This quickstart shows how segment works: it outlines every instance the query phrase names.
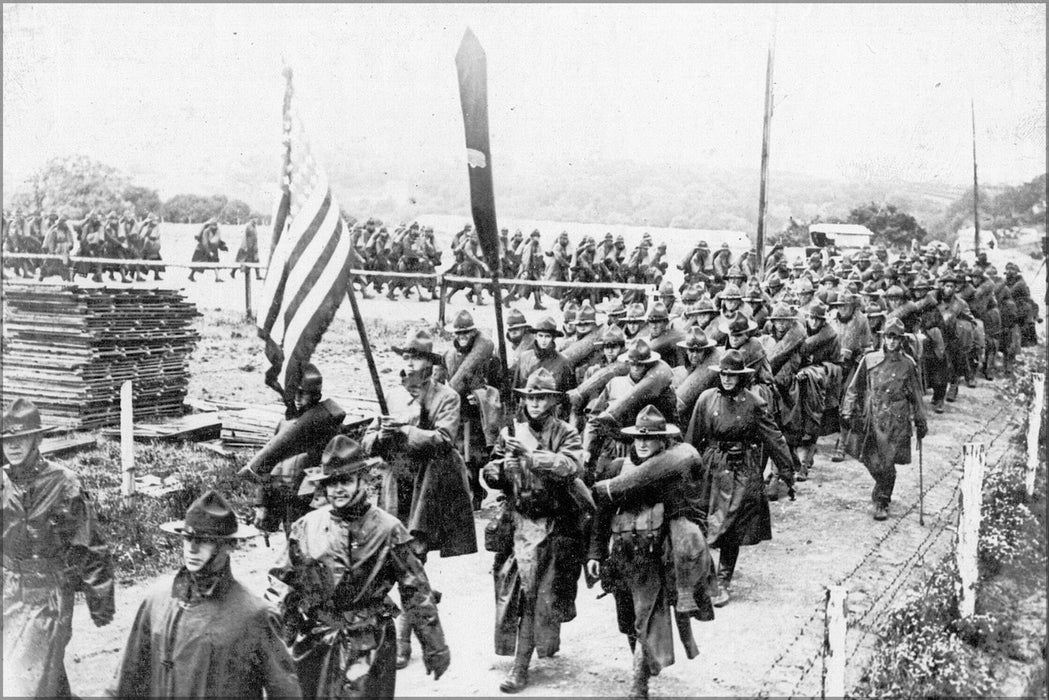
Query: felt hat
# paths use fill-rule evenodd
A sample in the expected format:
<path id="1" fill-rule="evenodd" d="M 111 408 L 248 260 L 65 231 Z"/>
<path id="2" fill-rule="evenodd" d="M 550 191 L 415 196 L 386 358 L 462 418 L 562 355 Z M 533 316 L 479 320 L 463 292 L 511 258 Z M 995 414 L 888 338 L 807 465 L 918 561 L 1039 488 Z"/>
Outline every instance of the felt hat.
<path id="1" fill-rule="evenodd" d="M 568 303 L 563 310 L 563 321 L 565 325 L 575 323 L 578 313 L 579 307 L 574 303 Z"/>
<path id="2" fill-rule="evenodd" d="M 807 293 L 811 294 L 815 291 L 811 281 L 808 277 L 802 277 L 797 282 L 795 286 L 795 293 L 800 294 Z"/>
<path id="3" fill-rule="evenodd" d="M 661 412 L 652 405 L 648 405 L 637 414 L 634 426 L 623 428 L 621 432 L 624 436 L 635 437 L 647 437 L 676 436 L 680 435 L 680 430 L 674 424 L 668 424 Z"/>
<path id="4" fill-rule="evenodd" d="M 669 314 L 665 304 L 661 302 L 655 302 L 649 311 L 647 319 L 650 322 L 666 321 L 669 320 Z"/>
<path id="5" fill-rule="evenodd" d="M 454 333 L 463 333 L 472 331 L 476 329 L 472 315 L 466 310 L 461 310 L 456 316 L 450 329 Z"/>
<path id="6" fill-rule="evenodd" d="M 743 296 L 739 286 L 733 283 L 728 283 L 719 294 L 719 298 L 723 300 L 730 299 L 737 299 L 742 300 Z"/>
<path id="7" fill-rule="evenodd" d="M 718 329 L 721 333 L 730 334 L 751 333 L 757 329 L 757 324 L 751 319 L 741 312 L 737 312 L 735 316 L 729 321 L 722 320 L 719 324 Z"/>
<path id="8" fill-rule="evenodd" d="M 363 449 L 356 441 L 345 435 L 338 434 L 329 441 L 322 454 L 320 470 L 306 477 L 318 485 L 322 485 L 336 477 L 352 476 L 378 464 L 381 460 L 367 458 Z"/>
<path id="9" fill-rule="evenodd" d="M 768 318 L 773 321 L 780 320 L 796 320 L 796 315 L 791 308 L 791 307 L 784 303 L 777 303 L 775 307 L 773 307 L 771 314 Z"/>
<path id="10" fill-rule="evenodd" d="M 659 295 L 662 297 L 672 297 L 676 298 L 676 294 L 674 286 L 669 280 L 662 282 L 659 291 Z"/>
<path id="11" fill-rule="evenodd" d="M 903 288 L 897 285 L 892 285 L 884 293 L 885 298 L 901 298 L 906 296 Z"/>
<path id="12" fill-rule="evenodd" d="M 402 355 L 406 354 L 423 356 L 431 360 L 436 363 L 441 361 L 441 356 L 433 351 L 433 339 L 429 332 L 423 329 L 413 332 L 409 332 L 403 345 L 393 347 L 394 351 Z"/>
<path id="13" fill-rule="evenodd" d="M 746 367 L 743 355 L 741 352 L 735 349 L 729 349 L 721 358 L 719 365 L 713 366 L 709 368 L 725 374 L 744 375 L 752 375 L 756 370 Z"/>
<path id="14" fill-rule="evenodd" d="M 873 318 L 882 317 L 886 315 L 885 309 L 877 303 L 872 303 L 865 308 L 864 313 L 868 318 Z"/>
<path id="15" fill-rule="evenodd" d="M 817 319 L 826 320 L 827 316 L 827 307 L 822 304 L 815 304 L 808 309 L 808 317 Z"/>
<path id="16" fill-rule="evenodd" d="M 620 299 L 613 299 L 605 307 L 605 313 L 610 320 L 614 320 L 625 316 L 627 312 L 625 307 Z"/>
<path id="17" fill-rule="evenodd" d="M 632 341 L 626 352 L 620 355 L 616 360 L 623 362 L 641 364 L 654 364 L 662 358 L 659 353 L 652 350 L 649 345 L 645 340 L 639 338 Z"/>
<path id="18" fill-rule="evenodd" d="M 527 396 L 560 395 L 564 392 L 557 390 L 555 380 L 552 374 L 544 367 L 540 367 L 529 375 L 526 381 L 524 388 L 514 390 L 518 395 Z"/>
<path id="19" fill-rule="evenodd" d="M 215 490 L 209 490 L 189 505 L 183 520 L 165 522 L 159 526 L 163 532 L 190 537 L 231 540 L 236 539 L 246 539 L 261 534 L 254 526 L 239 522 L 235 513 L 225 498 Z"/>
<path id="20" fill-rule="evenodd" d="M 886 322 L 882 330 L 883 336 L 903 336 L 905 333 L 905 326 L 899 318 L 892 318 Z"/>
<path id="21" fill-rule="evenodd" d="M 507 316 L 506 323 L 507 323 L 506 328 L 507 331 L 528 327 L 528 323 L 523 313 L 519 310 L 512 307 Z"/>
<path id="22" fill-rule="evenodd" d="M 588 302 L 584 302 L 584 304 L 580 307 L 576 321 L 577 326 L 596 325 L 596 311 L 592 305 Z"/>
<path id="23" fill-rule="evenodd" d="M 689 285 L 682 291 L 681 300 L 684 304 L 691 304 L 697 302 L 702 296 L 698 288 L 694 285 Z"/>
<path id="24" fill-rule="evenodd" d="M 38 434 L 46 432 L 51 429 L 42 426 L 39 410 L 32 401 L 24 398 L 17 398 L 3 414 L 2 419 L 2 439 L 14 438 Z"/>
<path id="25" fill-rule="evenodd" d="M 545 333 L 549 333 L 554 337 L 562 337 L 566 334 L 559 329 L 551 316 L 545 316 L 536 324 L 531 327 L 534 333 L 544 332 Z"/>
<path id="26" fill-rule="evenodd" d="M 610 325 L 605 331 L 600 340 L 594 343 L 595 347 L 601 347 L 618 345 L 625 347 L 626 339 L 624 332 L 618 325 Z"/>
<path id="27" fill-rule="evenodd" d="M 696 302 L 686 310 L 684 315 L 687 317 L 692 317 L 704 314 L 708 314 L 715 315 L 719 313 L 712 301 L 709 297 L 703 297 Z"/>
<path id="28" fill-rule="evenodd" d="M 697 326 L 694 326 L 689 329 L 689 333 L 685 340 L 680 342 L 676 343 L 677 347 L 687 350 L 702 350 L 716 347 L 717 344 L 704 333 L 702 329 Z"/>
<path id="29" fill-rule="evenodd" d="M 834 301 L 828 304 L 833 307 L 854 306 L 859 300 L 858 298 L 853 292 L 845 291 Z"/>
<path id="30" fill-rule="evenodd" d="M 632 303 L 627 308 L 624 320 L 629 322 L 634 321 L 642 322 L 646 320 L 646 318 L 644 306 L 639 303 Z"/>

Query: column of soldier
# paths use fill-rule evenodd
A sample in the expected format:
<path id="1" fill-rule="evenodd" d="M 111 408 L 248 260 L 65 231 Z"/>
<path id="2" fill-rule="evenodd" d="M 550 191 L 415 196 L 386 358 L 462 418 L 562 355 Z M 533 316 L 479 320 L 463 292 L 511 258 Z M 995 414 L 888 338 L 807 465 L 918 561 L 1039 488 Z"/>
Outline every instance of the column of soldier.
<path id="1" fill-rule="evenodd" d="M 73 281 L 78 276 L 89 277 L 93 282 L 116 281 L 117 273 L 121 283 L 146 281 L 148 273 L 152 271 L 155 282 L 162 280 L 163 265 L 147 265 L 118 262 L 122 260 L 161 261 L 160 219 L 154 212 L 138 218 L 129 208 L 122 216 L 113 211 L 104 216 L 92 209 L 83 219 L 74 220 L 53 211 L 43 216 L 40 212 L 24 215 L 20 211 L 4 212 L 1 249 L 6 253 L 41 254 L 64 256 L 65 260 L 4 257 L 3 265 L 5 277 L 8 269 L 16 277 L 42 280 L 55 275 L 66 281 Z M 212 217 L 205 222 L 195 237 L 196 245 L 192 258 L 192 262 L 219 262 L 219 252 L 228 250 L 226 243 L 222 240 L 217 218 Z M 236 262 L 255 263 L 259 262 L 256 221 L 250 218 L 245 227 L 242 243 L 235 257 Z M 82 261 L 70 266 L 69 258 L 74 256 L 118 261 L 97 263 Z M 191 269 L 189 280 L 194 281 L 199 269 Z M 215 281 L 223 282 L 216 268 Z M 261 280 L 261 272 L 256 268 L 256 278 Z M 236 268 L 230 274 L 235 278 Z"/>
<path id="2" fill-rule="evenodd" d="M 674 629 L 691 659 L 697 654 L 690 621 L 708 621 L 729 601 L 741 549 L 772 538 L 769 501 L 794 496 L 795 483 L 820 478 L 812 463 L 819 438 L 838 434 L 830 461 L 858 457 L 872 475 L 871 512 L 876 522 L 889 518 L 897 465 L 909 463 L 912 426 L 920 440 L 927 432 L 926 393 L 937 413 L 956 398 L 959 385 L 997 372 L 999 352 L 1008 370 L 1018 346 L 1029 343 L 1038 312 L 1017 268 L 1007 266 L 1003 280 L 982 256 L 972 267 L 930 251 L 890 262 L 881 248 L 827 266 L 819 255 L 790 265 L 777 245 L 760 275 L 721 254 L 712 267 L 702 244 L 683 263 L 683 287 L 661 286 L 653 304 L 612 299 L 598 309 L 586 299 L 560 326 L 550 315 L 529 320 L 515 307 L 507 317 L 508 368 L 500 365 L 493 340 L 462 310 L 449 329 L 455 340 L 441 353 L 427 330 L 413 331 L 395 350 L 403 360 L 399 386 L 388 387 L 396 415 L 377 416 L 359 443 L 339 432 L 345 412 L 324 394 L 318 368 L 306 366 L 291 411 L 272 439 L 239 473 L 258 484 L 254 523 L 241 524 L 223 496 L 210 490 L 164 530 L 182 538 L 184 566 L 141 605 L 115 678 L 117 696 L 393 697 L 397 670 L 411 665 L 413 635 L 421 642 L 423 667 L 439 679 L 451 662 L 438 611 L 441 598 L 423 568 L 430 551 L 446 557 L 477 553 L 473 513 L 487 493 L 499 506 L 484 530 L 484 548 L 493 554 L 495 653 L 514 658 L 499 690 L 514 694 L 528 686 L 531 660 L 560 653 L 560 626 L 574 619 L 579 580 L 613 595 L 616 625 L 634 653 L 629 695 L 647 698 L 650 678 L 674 662 Z M 112 566 L 89 500 L 74 474 L 39 457 L 40 417 L 32 403 L 19 398 L 3 415 L 4 483 L 4 627 L 5 693 L 31 696 L 69 693 L 62 660 L 70 636 L 74 593 L 83 590 L 95 625 L 108 624 L 114 609 Z M 246 590 L 231 573 L 229 554 L 239 540 L 283 527 L 287 544 L 270 571 L 265 601 Z M 503 426 L 497 398 L 505 381 L 517 395 L 512 426 Z M 399 587 L 400 610 L 387 593 Z"/>

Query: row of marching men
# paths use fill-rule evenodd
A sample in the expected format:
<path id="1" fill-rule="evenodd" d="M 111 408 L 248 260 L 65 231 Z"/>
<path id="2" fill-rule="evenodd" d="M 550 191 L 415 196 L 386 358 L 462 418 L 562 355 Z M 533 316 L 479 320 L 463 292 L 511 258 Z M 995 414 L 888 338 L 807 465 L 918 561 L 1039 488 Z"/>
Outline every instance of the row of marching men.
<path id="1" fill-rule="evenodd" d="M 116 680 L 117 695 L 242 695 L 393 696 L 397 668 L 411 664 L 413 634 L 420 640 L 426 670 L 440 678 L 451 661 L 425 564 L 429 552 L 451 557 L 476 553 L 471 488 L 500 492 L 499 512 L 485 530 L 485 548 L 494 553 L 495 651 L 515 658 L 500 688 L 509 694 L 527 687 L 532 656 L 548 657 L 560 651 L 560 625 L 573 620 L 579 576 L 614 595 L 617 625 L 635 653 L 631 695 L 646 696 L 649 678 L 673 662 L 674 629 L 692 657 L 691 620 L 712 621 L 715 607 L 727 604 L 741 548 L 771 539 L 769 500 L 808 476 L 816 438 L 825 433 L 827 416 L 836 414 L 851 448 L 873 475 L 874 519 L 887 518 L 898 464 L 908 463 L 912 422 L 920 439 L 926 432 L 922 375 L 913 356 L 923 339 L 906 328 L 911 301 L 866 315 L 845 295 L 831 302 L 833 324 L 823 303 L 809 305 L 804 285 L 772 304 L 763 328 L 742 309 L 742 295 L 726 293 L 671 311 L 658 301 L 646 313 L 612 304 L 601 326 L 591 306 L 580 308 L 572 338 L 549 317 L 531 323 L 515 314 L 509 318 L 506 341 L 514 359 L 501 373 L 492 342 L 464 311 L 454 320 L 452 347 L 440 354 L 426 331 L 413 332 L 397 350 L 404 363 L 391 415 L 377 417 L 359 444 L 338 432 L 345 412 L 323 395 L 321 373 L 309 365 L 298 384 L 294 410 L 241 474 L 259 482 L 255 526 L 287 532 L 287 547 L 273 567 L 267 596 L 280 617 L 235 581 L 228 554 L 236 540 L 254 533 L 217 493 L 205 494 L 169 531 L 183 538 L 184 567 L 140 606 Z M 23 402 L 4 415 L 5 484 L 5 653 L 30 680 L 65 678 L 60 663 L 71 629 L 71 605 L 50 618 L 35 612 L 87 585 L 95 624 L 108 624 L 113 612 L 112 574 L 86 498 L 69 470 L 48 466 L 38 455 L 39 416 Z M 510 380 L 519 399 L 512 428 L 498 425 L 497 385 Z M 377 507 L 368 498 L 367 475 L 379 469 Z M 943 280 L 935 295 L 949 312 L 950 280 Z M 27 683 L 27 696 L 63 688 Z M 48 577 L 38 575 L 51 560 L 65 562 Z M 399 586 L 402 615 L 386 594 Z M 39 590 L 55 585 L 58 598 Z"/>

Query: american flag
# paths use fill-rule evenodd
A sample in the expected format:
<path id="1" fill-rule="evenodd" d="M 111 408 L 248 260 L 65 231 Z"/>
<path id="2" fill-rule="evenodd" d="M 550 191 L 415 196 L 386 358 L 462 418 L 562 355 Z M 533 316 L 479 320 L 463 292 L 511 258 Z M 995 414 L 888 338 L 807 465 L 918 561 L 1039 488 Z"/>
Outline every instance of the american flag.
<path id="1" fill-rule="evenodd" d="M 348 233 L 326 175 L 317 164 L 306 141 L 301 121 L 291 107 L 291 77 L 288 71 L 284 111 L 285 166 L 281 181 L 281 191 L 274 214 L 271 253 L 264 285 L 258 328 L 259 336 L 265 340 L 269 368 L 266 373 L 266 384 L 281 394 L 286 404 L 291 405 L 305 366 L 334 316 L 350 282 L 348 259 L 351 249 Z"/>

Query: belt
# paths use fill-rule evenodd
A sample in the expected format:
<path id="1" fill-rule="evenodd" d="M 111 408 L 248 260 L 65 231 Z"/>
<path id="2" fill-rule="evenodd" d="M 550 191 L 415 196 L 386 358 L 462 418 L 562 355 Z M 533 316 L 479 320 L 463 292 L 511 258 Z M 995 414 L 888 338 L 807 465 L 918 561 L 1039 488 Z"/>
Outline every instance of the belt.
<path id="1" fill-rule="evenodd" d="M 756 446 L 756 444 L 751 442 L 737 441 L 719 441 L 715 443 L 720 450 L 727 452 L 745 452 L 748 448 Z"/>
<path id="2" fill-rule="evenodd" d="M 5 554 L 3 554 L 3 569 L 19 574 L 51 574 L 62 573 L 71 569 L 63 559 L 53 557 L 43 558 L 16 559 Z"/>

